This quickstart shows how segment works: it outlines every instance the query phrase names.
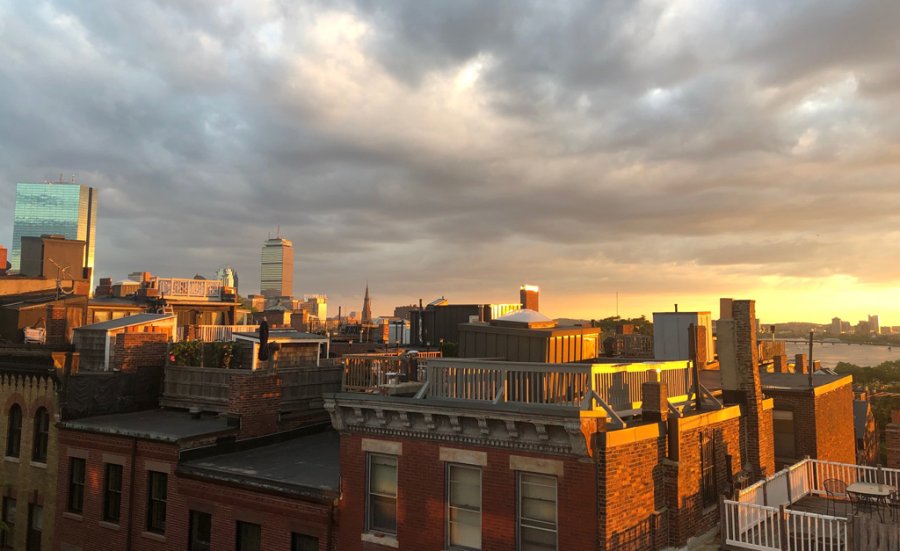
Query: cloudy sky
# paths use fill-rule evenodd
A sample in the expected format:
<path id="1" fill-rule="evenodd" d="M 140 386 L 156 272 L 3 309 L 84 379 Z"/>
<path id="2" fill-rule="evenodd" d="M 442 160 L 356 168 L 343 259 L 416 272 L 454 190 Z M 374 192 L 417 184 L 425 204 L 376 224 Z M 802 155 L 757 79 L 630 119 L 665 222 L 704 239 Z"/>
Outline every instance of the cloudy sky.
<path id="1" fill-rule="evenodd" d="M 540 284 L 542 311 L 553 316 L 601 317 L 615 314 L 617 291 L 623 316 L 680 308 L 718 311 L 718 297 L 755 298 L 763 321 L 860 319 L 867 313 L 881 313 L 882 322 L 900 324 L 900 35 L 900 2 L 893 0 L 530 2 L 521 1 L 295 2 L 0 0 L 0 243 L 10 246 L 15 182 L 72 179 L 101 189 L 96 272 L 119 279 L 135 269 L 185 278 L 230 264 L 239 271 L 242 294 L 258 291 L 260 246 L 277 228 L 296 245 L 295 293 L 328 293 L 331 308 L 360 309 L 366 280 L 371 286 L 376 313 L 391 313 L 393 306 L 444 295 L 454 302 L 516 302 L 519 283 Z"/>

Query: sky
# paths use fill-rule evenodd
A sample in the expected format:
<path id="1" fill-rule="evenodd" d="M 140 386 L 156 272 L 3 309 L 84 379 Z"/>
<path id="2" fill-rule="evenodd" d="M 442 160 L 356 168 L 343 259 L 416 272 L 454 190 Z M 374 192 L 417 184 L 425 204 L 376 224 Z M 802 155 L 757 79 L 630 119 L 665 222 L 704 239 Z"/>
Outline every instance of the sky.
<path id="1" fill-rule="evenodd" d="M 138 269 L 169 277 L 211 276 L 225 264 L 238 270 L 242 295 L 258 291 L 260 246 L 276 230 L 295 243 L 295 294 L 327 293 L 330 309 L 360 310 L 367 281 L 376 314 L 390 314 L 394 306 L 444 296 L 454 303 L 517 302 L 520 283 L 541 286 L 541 311 L 554 317 L 600 318 L 617 314 L 629 316 L 679 309 L 718 311 L 718 297 L 753 298 L 763 322 L 857 320 L 879 313 L 883 324 L 900 324 L 900 35 L 900 2 L 893 0 L 531 2 L 523 1 L 353 1 L 306 2 L 187 0 L 0 1 L 0 244 L 10 247 L 16 182 L 65 179 L 100 189 L 95 276 L 119 279 Z"/>

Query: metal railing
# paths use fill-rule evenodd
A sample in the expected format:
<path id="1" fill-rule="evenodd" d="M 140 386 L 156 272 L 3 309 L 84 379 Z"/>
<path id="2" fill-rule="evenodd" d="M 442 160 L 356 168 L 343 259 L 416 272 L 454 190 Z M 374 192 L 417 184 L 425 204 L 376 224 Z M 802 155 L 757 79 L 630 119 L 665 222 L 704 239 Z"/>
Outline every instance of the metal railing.
<path id="1" fill-rule="evenodd" d="M 392 382 L 419 380 L 419 360 L 438 358 L 442 354 L 438 351 L 407 353 L 401 352 L 388 352 L 380 354 L 356 354 L 343 356 L 340 361 L 343 367 L 342 390 L 346 392 L 374 392 L 382 385 Z"/>
<path id="2" fill-rule="evenodd" d="M 779 509 L 750 503 L 743 503 L 725 500 L 724 505 L 722 524 L 723 533 L 722 538 L 725 545 L 760 551 L 781 551 L 781 525 L 779 517 Z"/>
<path id="3" fill-rule="evenodd" d="M 896 469 L 858 465 L 816 460 L 810 460 L 812 467 L 810 493 L 817 495 L 825 495 L 824 482 L 829 479 L 837 479 L 848 485 L 859 482 L 878 484 L 885 484 L 894 488 L 900 488 L 900 469 Z"/>
<path id="4" fill-rule="evenodd" d="M 258 329 L 258 325 L 197 325 L 193 327 L 193 339 L 208 342 L 222 341 L 227 342 L 232 340 L 232 333 L 237 332 L 256 332 Z M 191 326 L 185 326 L 180 328 L 182 341 L 187 339 L 191 330 Z"/>
<path id="5" fill-rule="evenodd" d="M 723 543 L 731 548 L 765 551 L 850 551 L 849 542 L 850 535 L 848 519 L 788 509 L 783 505 L 775 507 L 725 500 L 723 504 L 721 524 Z"/>
<path id="6" fill-rule="evenodd" d="M 228 401 L 231 378 L 237 374 L 247 374 L 248 370 L 176 366 L 168 366 L 165 370 L 165 377 L 160 405 L 167 407 L 185 408 L 198 407 L 205 411 L 226 412 L 228 407 Z M 320 367 L 294 367 L 275 370 L 281 379 L 281 411 L 292 411 L 312 400 L 320 400 L 323 393 L 339 392 L 341 381 L 341 368 L 337 365 Z"/>
<path id="7" fill-rule="evenodd" d="M 636 409 L 641 405 L 641 385 L 645 382 L 659 380 L 667 384 L 669 398 L 674 401 L 686 400 L 691 392 L 691 374 L 687 362 L 652 362 L 633 364 L 556 364 L 501 362 L 446 359 L 438 361 L 429 361 L 425 367 L 428 397 L 447 399 L 501 403 L 518 403 L 581 407 L 595 397 L 617 411 Z"/>
<path id="8" fill-rule="evenodd" d="M 216 280 L 203 280 L 184 278 L 155 278 L 156 285 L 160 296 L 167 298 L 195 298 L 220 299 L 223 287 L 223 282 Z"/>

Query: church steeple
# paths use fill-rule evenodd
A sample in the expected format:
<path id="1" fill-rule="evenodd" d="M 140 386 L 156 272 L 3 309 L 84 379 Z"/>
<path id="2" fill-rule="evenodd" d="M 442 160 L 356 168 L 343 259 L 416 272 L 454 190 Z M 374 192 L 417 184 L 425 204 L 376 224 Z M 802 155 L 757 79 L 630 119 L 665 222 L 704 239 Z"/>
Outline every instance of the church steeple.
<path id="1" fill-rule="evenodd" d="M 361 324 L 371 324 L 372 320 L 371 301 L 370 302 L 368 283 L 366 283 L 365 297 L 361 315 Z"/>

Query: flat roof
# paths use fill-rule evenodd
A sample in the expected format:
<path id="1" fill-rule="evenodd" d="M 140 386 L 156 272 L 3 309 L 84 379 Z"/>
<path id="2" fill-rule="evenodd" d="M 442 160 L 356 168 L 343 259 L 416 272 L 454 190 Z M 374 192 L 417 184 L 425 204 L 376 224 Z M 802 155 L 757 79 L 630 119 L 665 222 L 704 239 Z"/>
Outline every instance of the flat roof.
<path id="1" fill-rule="evenodd" d="M 763 390 L 801 390 L 810 388 L 808 374 L 798 373 L 770 373 L 766 372 L 760 374 L 760 382 Z M 720 369 L 706 369 L 699 372 L 701 384 L 711 391 L 722 389 Z M 847 377 L 847 375 L 832 374 L 821 371 L 816 371 L 813 376 L 813 384 L 815 388 L 822 387 Z"/>
<path id="2" fill-rule="evenodd" d="M 281 442 L 249 449 L 184 461 L 179 467 L 179 471 L 226 482 L 234 482 L 255 487 L 261 490 L 284 492 L 315 498 L 332 499 L 338 495 L 340 483 L 340 439 L 337 432 L 329 428 L 325 430 L 292 438 Z"/>
<path id="3" fill-rule="evenodd" d="M 206 415 L 196 420 L 186 411 L 154 409 L 135 412 L 97 416 L 61 422 L 59 426 L 68 429 L 133 437 L 174 443 L 180 440 L 230 431 L 235 427 L 230 427 L 224 417 L 214 417 Z"/>
<path id="4" fill-rule="evenodd" d="M 308 333 L 292 330 L 270 329 L 268 339 L 269 342 L 299 342 L 318 341 L 325 342 L 329 339 L 324 335 Z M 232 332 L 233 337 L 237 337 L 252 341 L 259 342 L 259 334 L 257 330 L 253 332 Z"/>
<path id="5" fill-rule="evenodd" d="M 79 327 L 74 330 L 110 330 L 167 320 L 176 318 L 175 314 L 163 314 L 141 313 L 123 317 L 118 319 L 105 321 Z"/>

